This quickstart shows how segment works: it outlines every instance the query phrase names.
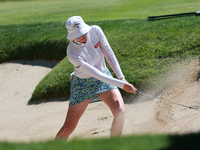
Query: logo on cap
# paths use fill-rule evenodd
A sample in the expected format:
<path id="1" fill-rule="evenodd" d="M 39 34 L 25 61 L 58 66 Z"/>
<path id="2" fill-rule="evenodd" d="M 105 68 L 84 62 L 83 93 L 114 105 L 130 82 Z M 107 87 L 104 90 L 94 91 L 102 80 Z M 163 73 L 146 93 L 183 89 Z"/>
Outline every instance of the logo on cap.
<path id="1" fill-rule="evenodd" d="M 74 67 L 79 69 L 81 65 L 78 66 Z"/>
<path id="2" fill-rule="evenodd" d="M 77 23 L 72 27 L 75 28 L 79 28 L 80 24 L 81 23 Z"/>

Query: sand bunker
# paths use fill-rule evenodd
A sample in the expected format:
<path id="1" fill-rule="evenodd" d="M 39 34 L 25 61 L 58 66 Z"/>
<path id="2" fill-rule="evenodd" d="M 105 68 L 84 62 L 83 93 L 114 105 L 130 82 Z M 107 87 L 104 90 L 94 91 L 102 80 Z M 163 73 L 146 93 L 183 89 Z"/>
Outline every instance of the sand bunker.
<path id="1" fill-rule="evenodd" d="M 50 63 L 38 62 L 5 63 L 0 65 L 0 89 L 1 93 L 0 100 L 1 105 L 0 106 L 1 113 L 0 114 L 0 141 L 37 141 L 53 139 L 65 120 L 66 113 L 68 108 L 68 102 L 49 102 L 36 105 L 27 105 L 33 91 L 40 80 L 55 66 Z M 129 104 L 126 104 L 126 113 L 125 126 L 123 132 L 124 135 L 149 133 L 163 133 L 178 134 L 200 132 L 200 112 L 155 99 L 145 100 L 148 98 L 142 95 L 136 99 L 132 99 L 133 103 Z M 191 106 L 200 104 L 200 82 L 196 81 L 196 75 L 199 70 L 198 62 L 192 61 L 180 69 L 180 67 L 166 77 L 162 84 L 167 85 L 165 90 L 159 96 L 159 97 L 179 103 Z M 91 103 L 88 107 L 81 119 L 76 129 L 70 138 L 86 138 L 109 137 L 110 133 L 110 128 L 112 121 L 112 114 L 106 105 L 102 102 L 95 103 Z"/>

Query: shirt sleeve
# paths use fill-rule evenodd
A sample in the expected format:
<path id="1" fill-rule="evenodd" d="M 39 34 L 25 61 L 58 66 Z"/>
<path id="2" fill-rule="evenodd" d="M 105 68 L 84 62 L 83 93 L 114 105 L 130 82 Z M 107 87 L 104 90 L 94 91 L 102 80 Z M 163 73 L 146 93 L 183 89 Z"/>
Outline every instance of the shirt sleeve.
<path id="1" fill-rule="evenodd" d="M 110 76 L 105 74 L 96 68 L 86 62 L 80 58 L 73 56 L 69 56 L 68 58 L 71 63 L 82 72 L 84 72 L 84 73 L 89 75 L 90 76 L 98 79 L 104 82 L 118 87 L 122 89 L 123 89 L 125 82 L 126 81 L 122 80 L 116 79 Z"/>
<path id="2" fill-rule="evenodd" d="M 110 76 L 105 74 L 99 70 L 89 64 L 85 62 L 85 63 L 81 65 L 79 69 L 85 73 L 89 75 L 102 81 L 107 83 L 118 87 L 122 89 L 123 89 L 125 82 L 125 81 L 117 79 L 114 78 Z"/>
<path id="3" fill-rule="evenodd" d="M 98 31 L 97 29 L 97 31 L 100 38 L 100 44 L 103 52 L 107 61 L 112 69 L 115 73 L 118 78 L 118 79 L 123 78 L 124 78 L 124 76 L 121 70 L 120 66 L 116 57 L 108 42 L 106 37 L 101 28 L 97 26 Z"/>

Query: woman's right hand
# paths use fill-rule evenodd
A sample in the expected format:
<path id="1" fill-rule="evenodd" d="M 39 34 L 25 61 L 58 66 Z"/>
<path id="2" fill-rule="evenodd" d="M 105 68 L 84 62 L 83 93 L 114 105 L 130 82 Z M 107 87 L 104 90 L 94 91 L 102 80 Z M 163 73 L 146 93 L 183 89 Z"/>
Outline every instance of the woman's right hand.
<path id="1" fill-rule="evenodd" d="M 137 89 L 131 84 L 127 82 L 124 84 L 123 90 L 124 90 L 128 93 L 132 93 L 136 94 Z"/>

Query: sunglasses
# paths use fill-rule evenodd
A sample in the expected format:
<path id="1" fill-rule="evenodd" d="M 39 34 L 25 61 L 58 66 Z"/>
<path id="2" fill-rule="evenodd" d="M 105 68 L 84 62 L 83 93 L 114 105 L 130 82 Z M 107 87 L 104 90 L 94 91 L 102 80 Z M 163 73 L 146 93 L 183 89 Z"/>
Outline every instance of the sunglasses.
<path id="1" fill-rule="evenodd" d="M 88 34 L 86 33 L 81 36 L 75 39 L 79 39 L 83 36 L 86 36 Z"/>

